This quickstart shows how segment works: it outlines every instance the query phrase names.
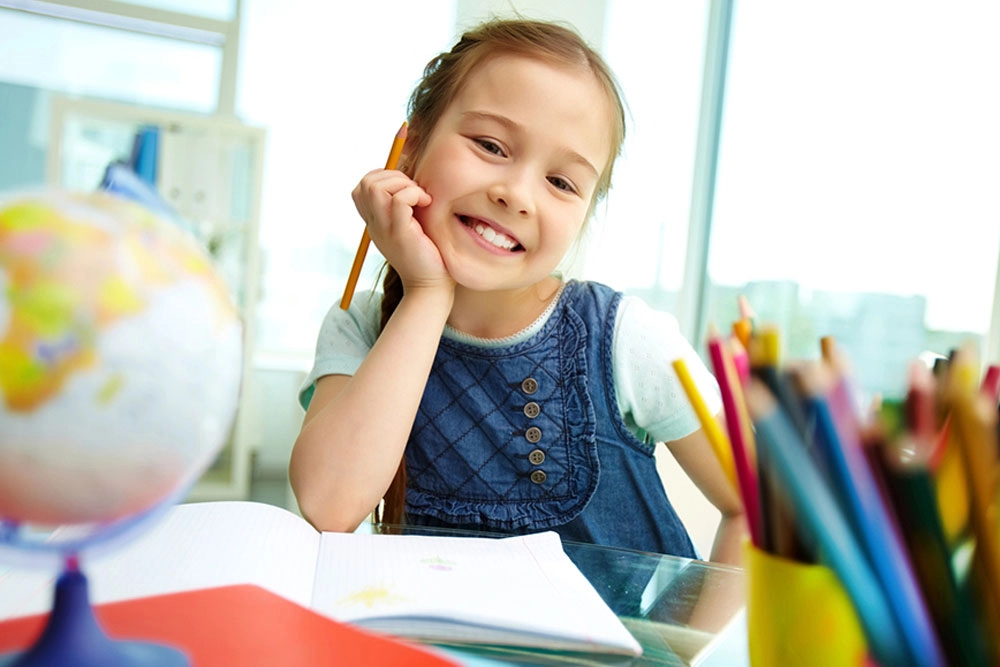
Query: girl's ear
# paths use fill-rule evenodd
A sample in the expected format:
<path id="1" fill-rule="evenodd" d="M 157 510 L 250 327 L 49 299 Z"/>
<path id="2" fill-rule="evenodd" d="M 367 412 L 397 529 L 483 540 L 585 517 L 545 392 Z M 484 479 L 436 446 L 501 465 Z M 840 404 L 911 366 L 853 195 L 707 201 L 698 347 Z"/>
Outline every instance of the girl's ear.
<path id="1" fill-rule="evenodd" d="M 406 141 L 401 152 L 398 168 L 405 173 L 412 177 L 414 170 L 416 158 L 416 150 L 418 143 L 418 135 L 413 131 L 408 129 Z"/>

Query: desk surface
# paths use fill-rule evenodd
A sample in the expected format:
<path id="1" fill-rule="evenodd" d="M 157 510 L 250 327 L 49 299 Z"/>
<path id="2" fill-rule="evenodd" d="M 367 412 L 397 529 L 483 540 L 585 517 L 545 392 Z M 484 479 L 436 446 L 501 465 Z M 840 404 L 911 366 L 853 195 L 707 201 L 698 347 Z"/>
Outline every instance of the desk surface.
<path id="1" fill-rule="evenodd" d="M 91 602 L 98 604 L 212 587 L 253 584 L 307 608 L 311 602 L 319 536 L 302 518 L 272 506 L 243 502 L 180 505 L 140 538 L 115 548 L 109 555 L 83 560 L 91 585 Z M 562 548 L 645 649 L 642 658 L 611 657 L 598 659 L 493 648 L 446 647 L 450 654 L 470 664 L 561 665 L 748 665 L 744 618 L 744 577 L 740 569 L 694 560 L 564 541 Z M 0 621 L 48 612 L 56 573 L 49 569 L 30 570 L 6 567 L 7 562 L 0 562 Z M 423 532 L 489 537 L 482 533 L 419 529 Z"/>
<path id="2" fill-rule="evenodd" d="M 734 666 L 747 665 L 744 574 L 741 569 L 708 562 L 575 542 L 563 541 L 564 550 L 644 648 L 641 658 L 604 657 L 583 664 L 645 666 L 663 665 Z M 478 649 L 452 647 L 458 655 L 473 655 L 517 665 L 568 665 L 565 656 L 548 656 L 494 648 Z M 377 526 L 376 532 L 413 532 L 448 535 L 485 535 L 445 529 L 410 529 L 397 526 Z M 573 664 L 581 664 L 575 655 Z"/>

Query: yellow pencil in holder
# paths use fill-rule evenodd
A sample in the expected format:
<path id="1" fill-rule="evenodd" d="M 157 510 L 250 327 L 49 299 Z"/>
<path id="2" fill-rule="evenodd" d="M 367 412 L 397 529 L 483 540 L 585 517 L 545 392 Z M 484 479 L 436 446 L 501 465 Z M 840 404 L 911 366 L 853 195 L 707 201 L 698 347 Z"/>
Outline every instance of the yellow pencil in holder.
<path id="1" fill-rule="evenodd" d="M 744 563 L 747 585 L 747 622 L 750 663 L 753 667 L 849 666 L 858 667 L 865 664 L 867 646 L 860 622 L 847 595 L 835 573 L 826 566 L 797 562 L 767 553 L 747 541 L 744 545 Z"/>

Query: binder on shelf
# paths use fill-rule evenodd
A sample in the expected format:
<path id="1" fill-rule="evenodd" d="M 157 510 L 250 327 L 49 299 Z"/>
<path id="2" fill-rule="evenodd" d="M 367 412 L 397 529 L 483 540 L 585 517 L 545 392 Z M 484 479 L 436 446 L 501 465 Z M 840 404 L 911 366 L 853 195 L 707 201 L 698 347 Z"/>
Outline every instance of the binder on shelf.
<path id="1" fill-rule="evenodd" d="M 131 157 L 128 164 L 139 179 L 150 185 L 155 187 L 157 180 L 157 164 L 160 127 L 155 125 L 147 124 L 140 127 L 134 138 Z"/>

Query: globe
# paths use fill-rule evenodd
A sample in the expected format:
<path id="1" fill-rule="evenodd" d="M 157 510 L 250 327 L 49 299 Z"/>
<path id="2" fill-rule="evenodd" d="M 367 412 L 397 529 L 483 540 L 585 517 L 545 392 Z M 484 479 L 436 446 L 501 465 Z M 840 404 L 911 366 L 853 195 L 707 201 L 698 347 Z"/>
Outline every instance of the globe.
<path id="1" fill-rule="evenodd" d="M 242 327 L 229 290 L 202 246 L 182 228 L 136 203 L 110 194 L 46 190 L 0 195 L 0 555 L 27 554 L 27 560 L 40 562 L 53 553 L 68 570 L 77 570 L 80 556 L 115 537 L 136 532 L 137 527 L 184 495 L 217 456 L 227 438 L 237 406 L 242 364 Z M 55 539 L 40 528 L 48 526 L 69 537 Z"/>

